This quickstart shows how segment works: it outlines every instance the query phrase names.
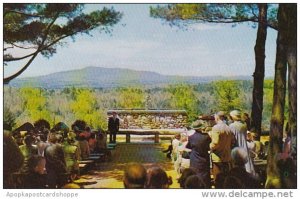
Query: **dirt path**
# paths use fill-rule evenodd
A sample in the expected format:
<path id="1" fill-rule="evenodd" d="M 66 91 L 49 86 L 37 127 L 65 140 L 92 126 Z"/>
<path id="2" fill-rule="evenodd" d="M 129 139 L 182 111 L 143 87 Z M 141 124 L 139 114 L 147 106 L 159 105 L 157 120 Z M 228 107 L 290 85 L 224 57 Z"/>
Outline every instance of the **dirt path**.
<path id="1" fill-rule="evenodd" d="M 82 175 L 80 180 L 76 182 L 84 184 L 84 188 L 123 188 L 123 172 L 126 164 L 132 162 L 138 162 L 143 164 L 147 168 L 155 165 L 162 167 L 173 180 L 173 183 L 170 188 L 180 188 L 175 178 L 175 173 L 173 169 L 173 165 L 171 161 L 167 159 L 164 153 L 162 153 L 162 150 L 167 148 L 168 143 L 155 144 L 151 143 L 132 143 L 128 144 L 124 143 L 119 143 L 116 147 L 112 154 L 112 159 L 110 162 L 106 162 L 97 164 L 94 170 L 89 171 L 86 175 Z"/>

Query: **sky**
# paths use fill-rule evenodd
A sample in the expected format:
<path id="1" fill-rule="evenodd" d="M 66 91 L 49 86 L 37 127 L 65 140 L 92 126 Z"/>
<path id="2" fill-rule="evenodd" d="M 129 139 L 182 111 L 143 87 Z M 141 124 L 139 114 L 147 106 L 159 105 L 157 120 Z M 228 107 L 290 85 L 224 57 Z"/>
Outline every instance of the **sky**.
<path id="1" fill-rule="evenodd" d="M 70 39 L 65 39 L 66 45 L 57 49 L 57 53 L 48 59 L 40 55 L 36 58 L 26 71 L 19 78 L 44 75 L 56 72 L 72 70 L 93 66 L 111 68 L 126 68 L 136 70 L 151 71 L 166 75 L 203 76 L 214 76 L 218 75 L 227 76 L 236 76 L 241 75 L 250 76 L 254 73 L 255 63 L 254 48 L 256 37 L 257 29 L 252 27 L 252 24 L 239 24 L 234 27 L 230 24 L 219 24 L 199 23 L 188 26 L 188 30 L 183 30 L 176 27 L 172 27 L 162 20 L 151 18 L 149 12 L 149 4 L 109 4 L 105 5 L 95 4 L 87 4 L 85 7 L 85 12 L 89 12 L 96 9 L 100 9 L 104 6 L 109 7 L 114 7 L 116 11 L 122 12 L 123 16 L 120 22 L 113 27 L 112 35 L 101 33 L 96 30 L 92 31 L 92 37 L 87 35 L 77 35 L 74 42 Z M 277 32 L 272 29 L 268 28 L 266 47 L 265 76 L 274 76 Z M 15 62 L 4 67 L 4 76 L 7 76 L 15 72 L 19 67 L 23 65 L 21 62 Z"/>

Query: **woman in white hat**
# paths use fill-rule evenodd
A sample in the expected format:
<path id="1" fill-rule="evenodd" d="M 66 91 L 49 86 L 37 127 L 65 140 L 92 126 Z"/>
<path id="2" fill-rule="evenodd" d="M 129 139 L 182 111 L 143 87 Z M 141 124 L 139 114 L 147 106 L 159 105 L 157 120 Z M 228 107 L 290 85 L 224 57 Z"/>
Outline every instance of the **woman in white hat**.
<path id="1" fill-rule="evenodd" d="M 248 160 L 245 164 L 245 167 L 247 172 L 252 174 L 255 175 L 255 172 L 253 162 L 251 158 L 250 157 L 249 150 L 247 144 L 247 128 L 246 124 L 242 123 L 241 120 L 241 115 L 240 111 L 236 110 L 230 112 L 230 115 L 234 122 L 231 124 L 229 126 L 234 135 L 236 139 L 237 145 L 238 147 L 242 147 L 246 149 L 247 151 Z"/>

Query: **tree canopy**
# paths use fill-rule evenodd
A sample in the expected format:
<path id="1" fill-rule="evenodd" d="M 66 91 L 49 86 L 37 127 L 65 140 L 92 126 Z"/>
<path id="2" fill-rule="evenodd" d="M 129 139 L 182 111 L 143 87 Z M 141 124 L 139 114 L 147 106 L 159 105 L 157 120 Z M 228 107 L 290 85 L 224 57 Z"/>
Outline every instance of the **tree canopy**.
<path id="1" fill-rule="evenodd" d="M 162 6 L 152 7 L 150 9 L 150 15 L 155 18 L 160 18 L 168 21 L 170 25 L 175 25 L 181 27 L 185 27 L 189 24 L 194 23 L 202 23 L 206 22 L 211 23 L 224 23 L 222 24 L 230 23 L 234 26 L 239 23 L 252 23 L 253 28 L 254 27 L 258 26 L 257 31 L 257 36 L 254 49 L 255 53 L 255 70 L 253 74 L 254 82 L 252 99 L 251 123 L 251 127 L 254 127 L 256 134 L 261 135 L 261 126 L 263 107 L 263 86 L 265 71 L 265 47 L 268 27 L 278 30 L 278 22 L 277 17 L 278 5 L 274 4 L 259 3 L 249 4 L 225 4 L 219 3 L 217 4 L 170 4 Z"/>
<path id="2" fill-rule="evenodd" d="M 4 55 L 3 59 L 4 63 L 4 67 L 8 67 L 7 63 L 15 61 L 26 60 L 26 64 L 19 69 L 15 74 L 4 78 L 4 83 L 7 83 L 18 76 L 27 69 L 38 54 L 42 54 L 43 56 L 48 58 L 55 54 L 56 50 L 59 45 L 64 46 L 63 38 L 71 37 L 75 41 L 75 35 L 80 34 L 90 34 L 91 30 L 98 28 L 100 32 L 110 33 L 112 30 L 112 26 L 119 22 L 122 16 L 122 13 L 116 11 L 112 8 L 104 8 L 101 10 L 97 10 L 87 14 L 84 13 L 84 4 L 14 4 L 4 4 L 4 11 L 3 15 L 4 19 L 4 30 L 3 34 L 4 42 Z M 22 51 L 22 55 L 16 55 L 21 53 L 15 53 Z"/>
<path id="3" fill-rule="evenodd" d="M 235 23 L 250 22 L 254 22 L 254 26 L 258 21 L 260 24 L 259 15 L 259 11 L 258 4 L 223 4 L 217 3 L 219 4 L 170 4 L 161 6 L 161 5 L 154 7 L 150 7 L 150 15 L 155 18 L 159 18 L 164 19 L 172 25 L 182 25 L 182 23 L 188 24 L 198 22 L 223 23 Z M 277 30 L 277 9 L 278 9 L 276 5 L 269 5 L 268 10 L 267 22 L 267 26 Z"/>
<path id="4" fill-rule="evenodd" d="M 238 82 L 231 80 L 223 80 L 225 81 L 220 81 L 214 82 L 214 96 L 217 102 L 216 104 L 219 111 L 220 110 L 221 110 L 229 112 L 236 109 L 241 110 L 244 108 L 242 93 L 239 88 Z"/>

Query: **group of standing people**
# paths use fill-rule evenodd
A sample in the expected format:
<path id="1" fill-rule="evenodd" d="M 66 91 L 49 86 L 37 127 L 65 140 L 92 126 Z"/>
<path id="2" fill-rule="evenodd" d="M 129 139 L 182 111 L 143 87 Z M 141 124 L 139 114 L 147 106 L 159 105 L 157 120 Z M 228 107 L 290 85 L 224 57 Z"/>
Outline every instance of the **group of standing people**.
<path id="1" fill-rule="evenodd" d="M 257 177 L 255 171 L 253 161 L 250 156 L 250 153 L 247 144 L 247 127 L 246 123 L 242 121 L 241 112 L 236 110 L 230 112 L 231 123 L 228 125 L 226 118 L 225 112 L 221 111 L 214 115 L 215 124 L 212 128 L 207 126 L 202 122 L 196 122 L 192 127 L 195 132 L 191 135 L 188 138 L 185 142 L 187 144 L 180 144 L 180 136 L 175 137 L 172 143 L 175 154 L 185 154 L 181 151 L 186 151 L 189 152 L 190 168 L 194 170 L 199 178 L 204 182 L 206 188 L 211 188 L 211 173 L 213 176 L 214 184 L 218 184 L 217 181 L 221 179 L 224 180 L 227 175 L 235 168 L 239 168 L 246 173 L 249 178 L 254 179 Z M 175 170 L 181 173 L 179 164 L 177 160 L 173 158 Z M 254 185 L 247 184 L 246 188 L 253 188 Z M 185 147 L 183 150 L 178 150 L 180 145 Z M 185 165 L 182 169 L 187 169 Z"/>

